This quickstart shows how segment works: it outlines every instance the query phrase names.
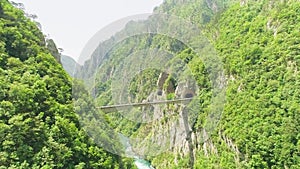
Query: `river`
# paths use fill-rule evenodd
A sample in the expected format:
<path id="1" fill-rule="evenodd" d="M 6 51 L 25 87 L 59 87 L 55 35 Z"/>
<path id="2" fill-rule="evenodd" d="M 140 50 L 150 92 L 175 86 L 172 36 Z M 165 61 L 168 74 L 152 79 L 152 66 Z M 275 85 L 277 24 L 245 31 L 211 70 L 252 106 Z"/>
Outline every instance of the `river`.
<path id="1" fill-rule="evenodd" d="M 138 169 L 154 169 L 149 162 L 143 159 L 140 159 L 136 158 L 135 161 L 136 162 L 134 162 Z"/>
<path id="2" fill-rule="evenodd" d="M 134 163 L 137 167 L 139 169 L 155 169 L 155 168 L 151 166 L 151 164 L 147 161 L 139 157 L 134 153 L 130 144 L 130 142 L 129 138 L 121 134 L 119 134 L 119 135 L 121 142 L 125 148 L 126 149 L 125 151 L 126 155 L 135 159 Z"/>

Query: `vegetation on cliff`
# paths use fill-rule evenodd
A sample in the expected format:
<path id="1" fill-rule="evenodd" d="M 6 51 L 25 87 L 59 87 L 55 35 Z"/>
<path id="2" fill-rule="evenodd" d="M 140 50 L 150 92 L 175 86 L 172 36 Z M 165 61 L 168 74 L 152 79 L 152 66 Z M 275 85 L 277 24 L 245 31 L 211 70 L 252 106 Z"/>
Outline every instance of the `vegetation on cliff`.
<path id="1" fill-rule="evenodd" d="M 84 130 L 80 126 L 78 118 L 73 108 L 72 97 L 72 83 L 70 78 L 59 63 L 57 58 L 52 55 L 57 49 L 49 49 L 49 44 L 34 22 L 24 16 L 24 12 L 14 7 L 6 0 L 1 0 L 0 3 L 0 169 L 11 168 L 59 168 L 63 169 L 70 168 L 118 168 L 122 167 L 122 163 L 118 156 L 109 153 L 100 148 L 89 138 Z M 51 41 L 51 46 L 55 45 Z"/>
<path id="2" fill-rule="evenodd" d="M 154 24 L 153 20 L 128 23 L 125 29 L 107 41 L 102 42 L 84 66 L 75 71 L 75 77 L 84 79 L 86 83 L 71 80 L 59 63 L 60 55 L 53 41 L 45 39 L 36 24 L 24 16 L 24 12 L 15 8 L 6 0 L 1 0 L 0 5 L 0 168 L 133 168 L 131 161 L 106 151 L 109 146 L 111 152 L 125 153 L 120 141 L 113 140 L 119 138 L 118 131 L 129 138 L 140 138 L 163 142 L 165 137 L 172 138 L 172 142 L 163 147 L 164 151 L 160 152 L 156 144 L 144 144 L 142 139 L 136 145 L 135 153 L 147 151 L 147 146 L 159 152 L 146 152 L 155 156 L 144 156 L 157 168 L 300 168 L 300 85 L 299 81 L 300 47 L 300 4 L 299 0 L 259 0 L 165 0 L 163 4 L 155 9 L 153 13 L 174 15 L 198 26 L 214 48 L 222 61 L 226 83 L 226 101 L 224 108 L 221 112 L 221 118 L 211 135 L 207 135 L 206 126 L 211 118 L 211 101 L 213 85 L 206 65 L 192 48 L 180 40 L 160 34 L 146 33 L 130 37 L 116 43 L 119 34 L 136 31 L 141 24 Z M 151 106 L 130 111 L 125 119 L 119 111 L 106 115 L 96 107 L 118 103 L 114 97 L 114 86 L 120 87 L 124 84 L 113 84 L 118 76 L 129 75 L 122 71 L 122 66 L 135 66 L 141 69 L 128 83 L 128 100 L 133 103 L 152 101 L 157 98 L 169 100 L 180 98 L 179 94 L 184 97 L 192 97 L 197 93 L 198 106 L 195 114 L 189 117 L 193 120 L 190 126 L 191 132 L 180 128 L 174 132 L 174 126 L 184 124 L 184 109 L 175 103 L 162 106 Z M 143 62 L 148 62 L 140 51 L 150 51 L 151 57 L 172 56 L 164 65 L 177 73 L 164 74 L 158 69 L 142 69 Z M 160 120 L 148 123 L 136 122 L 137 115 L 143 118 L 156 115 Z M 135 61 L 136 65 L 119 65 L 131 57 L 144 57 Z M 185 79 L 177 78 L 183 74 L 192 76 L 196 83 L 188 81 L 182 84 Z M 181 136 L 173 133 L 181 131 L 188 133 L 182 142 L 175 141 Z M 183 85 L 198 86 L 194 91 L 183 92 Z M 181 71 L 182 62 L 191 72 Z M 162 24 L 161 28 L 167 31 L 172 28 Z M 202 40 L 195 34 L 194 43 Z M 162 55 L 157 50 L 168 51 Z M 112 43 L 117 44 L 113 48 L 109 48 Z M 88 129 L 87 133 L 83 128 Z"/>
<path id="3" fill-rule="evenodd" d="M 300 4 L 298 0 L 276 1 L 269 0 L 259 1 L 246 1 L 196 0 L 191 1 L 167 0 L 161 6 L 155 9 L 155 13 L 166 13 L 186 19 L 202 28 L 204 33 L 214 46 L 223 62 L 227 81 L 226 102 L 221 120 L 211 137 L 204 142 L 197 142 L 192 145 L 193 151 L 193 158 L 187 153 L 181 152 L 177 149 L 170 148 L 169 152 L 153 157 L 148 157 L 157 168 L 291 168 L 299 168 L 300 143 L 299 138 L 300 123 L 299 118 L 300 107 L 299 80 L 300 48 L 299 20 Z M 211 85 L 204 64 L 194 52 L 182 43 L 169 37 L 161 35 L 147 34 L 127 39 L 121 42 L 105 56 L 104 64 L 99 66 L 101 71 L 96 75 L 96 82 L 94 87 L 97 99 L 99 105 L 113 104 L 111 91 L 112 79 L 116 66 L 132 53 L 145 49 L 157 49 L 166 50 L 173 54 L 175 58 L 180 58 L 187 63 L 195 79 L 203 92 L 199 97 L 201 103 L 201 107 L 194 126 L 191 126 L 194 134 L 201 133 L 209 111 L 209 100 L 211 96 L 210 89 Z M 149 90 L 155 91 L 157 86 L 144 79 L 154 79 L 154 84 L 159 78 L 159 73 L 152 71 L 143 71 L 132 80 L 129 89 L 134 102 L 141 102 L 151 96 Z M 119 131 L 125 133 L 131 138 L 143 133 L 145 137 L 155 137 L 150 128 L 159 125 L 155 123 L 145 124 L 133 122 L 124 118 L 119 122 L 111 125 Z M 168 125 L 169 118 L 164 118 L 161 122 L 161 129 Z M 110 116 L 114 121 L 122 117 L 117 113 Z M 166 98 L 175 98 L 170 92 Z M 105 48 L 104 44 L 98 48 Z"/>

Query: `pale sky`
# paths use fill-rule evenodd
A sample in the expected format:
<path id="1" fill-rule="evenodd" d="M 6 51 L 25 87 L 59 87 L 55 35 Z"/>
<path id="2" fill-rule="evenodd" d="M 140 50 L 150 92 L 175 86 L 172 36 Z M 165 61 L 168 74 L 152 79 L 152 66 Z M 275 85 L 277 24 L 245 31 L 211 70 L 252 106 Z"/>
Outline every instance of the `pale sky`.
<path id="1" fill-rule="evenodd" d="M 68 55 L 76 59 L 78 58 L 83 48 L 90 38 L 101 29 L 109 24 L 122 18 L 138 14 L 151 13 L 155 7 L 161 4 L 164 0 L 12 0 L 15 2 L 20 2 L 24 4 L 27 12 L 32 14 L 36 14 L 38 17 L 37 21 L 41 23 L 42 27 L 43 33 L 50 36 L 56 43 L 58 48 L 63 48 L 64 50 L 63 54 Z"/>

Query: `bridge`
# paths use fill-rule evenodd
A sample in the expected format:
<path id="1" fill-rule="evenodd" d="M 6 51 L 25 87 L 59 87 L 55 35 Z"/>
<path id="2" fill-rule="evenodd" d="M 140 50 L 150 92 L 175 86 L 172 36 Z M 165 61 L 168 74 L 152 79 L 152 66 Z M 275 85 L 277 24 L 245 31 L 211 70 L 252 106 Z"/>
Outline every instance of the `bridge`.
<path id="1" fill-rule="evenodd" d="M 138 103 L 124 104 L 116 105 L 112 105 L 97 107 L 97 109 L 101 109 L 103 112 L 107 113 L 116 112 L 120 110 L 124 110 L 129 108 L 132 107 L 140 107 L 153 105 L 162 104 L 182 103 L 185 104 L 190 102 L 190 101 L 194 98 L 182 98 L 184 99 L 168 100 L 158 101 L 150 102 Z"/>

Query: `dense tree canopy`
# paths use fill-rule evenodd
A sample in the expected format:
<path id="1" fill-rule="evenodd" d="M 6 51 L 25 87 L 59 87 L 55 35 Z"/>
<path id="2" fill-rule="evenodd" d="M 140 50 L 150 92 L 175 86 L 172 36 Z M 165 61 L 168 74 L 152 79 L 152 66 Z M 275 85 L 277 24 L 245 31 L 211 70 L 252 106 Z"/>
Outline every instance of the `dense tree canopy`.
<path id="1" fill-rule="evenodd" d="M 58 62 L 60 55 L 53 41 L 45 39 L 35 23 L 26 18 L 24 12 L 14 7 L 6 0 L 1 0 L 0 5 L 0 169 L 13 168 L 124 168 L 134 168 L 131 161 L 103 150 L 99 145 L 106 144 L 114 144 L 111 148 L 116 152 L 121 152 L 125 149 L 119 141 L 112 143 L 117 137 L 115 130 L 130 138 L 148 138 L 160 136 L 156 133 L 157 129 L 168 130 L 172 120 L 179 117 L 180 111 L 177 104 L 170 104 L 160 109 L 161 120 L 153 123 L 137 123 L 123 117 L 118 111 L 106 116 L 95 107 L 114 103 L 112 89 L 117 66 L 133 54 L 146 49 L 158 49 L 168 51 L 173 57 L 166 66 L 174 70 L 180 70 L 180 60 L 187 65 L 199 89 L 197 113 L 192 117 L 195 121 L 191 127 L 194 138 L 202 134 L 210 116 L 212 85 L 208 75 L 209 70 L 193 49 L 177 39 L 151 33 L 131 37 L 121 41 L 112 49 L 108 49 L 111 43 L 115 43 L 115 37 L 101 43 L 94 53 L 91 60 L 87 61 L 76 75 L 86 80 L 87 84 L 77 81 L 73 82 Z M 163 4 L 155 9 L 154 13 L 165 13 L 178 16 L 199 26 L 215 48 L 224 65 L 226 84 L 226 101 L 220 122 L 210 137 L 203 142 L 188 139 L 184 144 L 167 147 L 168 151 L 156 156 L 145 157 L 157 168 L 300 168 L 300 85 L 299 80 L 300 46 L 300 4 L 299 0 L 286 0 L 282 1 L 266 0 L 259 1 L 253 0 L 242 1 L 232 0 L 165 0 Z M 128 92 L 132 102 L 142 102 L 152 97 L 151 92 L 159 89 L 157 96 L 162 94 L 171 100 L 177 97 L 175 89 L 180 85 L 176 75 L 170 73 L 162 80 L 159 71 L 148 69 L 137 74 L 130 80 Z M 139 27 L 140 22 L 130 22 L 121 33 L 134 31 Z M 153 110 L 149 107 L 142 111 L 150 114 Z M 196 34 L 194 41 L 201 40 Z M 189 153 L 183 152 L 188 145 Z M 151 19 L 144 22 L 151 25 Z M 159 80 L 164 83 L 157 86 Z M 115 129 L 111 133 L 107 128 Z M 91 130 L 86 132 L 83 128 Z M 167 27 L 162 29 L 173 29 Z"/>
<path id="2" fill-rule="evenodd" d="M 1 0 L 0 5 L 0 169 L 11 168 L 63 168 L 120 168 L 123 166 L 122 161 L 118 157 L 107 152 L 95 145 L 80 126 L 77 116 L 73 109 L 72 97 L 72 85 L 70 77 L 66 74 L 62 67 L 51 54 L 58 52 L 53 41 L 49 42 L 47 48 L 45 38 L 36 25 L 24 16 L 24 12 L 15 8 L 6 0 Z"/>
<path id="3" fill-rule="evenodd" d="M 299 168 L 300 160 L 299 122 L 300 103 L 299 83 L 300 45 L 299 23 L 300 4 L 298 0 L 276 1 L 268 0 L 258 1 L 250 0 L 246 1 L 198 0 L 189 1 L 175 0 L 165 0 L 161 6 L 155 9 L 156 13 L 165 13 L 175 15 L 188 20 L 202 28 L 204 33 L 214 46 L 223 62 L 227 81 L 226 102 L 221 121 L 211 138 L 204 143 L 194 144 L 194 160 L 193 167 L 198 168 Z M 103 57 L 98 53 L 94 59 L 98 57 L 104 59 L 100 64 L 100 70 L 97 75 L 95 86 L 97 101 L 100 105 L 114 104 L 111 100 L 112 96 L 111 91 L 112 79 L 115 67 L 132 53 L 148 48 L 157 48 L 168 51 L 173 54 L 175 58 L 180 58 L 187 63 L 199 87 L 204 91 L 200 97 L 201 107 L 193 129 L 195 133 L 202 130 L 203 125 L 206 121 L 210 102 L 210 84 L 205 66 L 195 53 L 185 45 L 171 38 L 160 35 L 149 34 L 127 39 L 121 43 Z M 153 83 L 156 83 L 159 74 L 154 71 L 144 71 L 132 80 L 129 90 L 135 102 L 140 102 L 149 97 L 149 90 L 153 90 Z M 158 168 L 191 168 L 188 155 L 182 156 L 182 152 L 172 151 L 149 159 Z M 158 124 L 137 124 L 123 118 L 120 123 L 112 124 L 117 129 L 132 138 L 140 133 L 147 133 L 144 137 L 152 137 L 150 128 Z M 120 115 L 117 113 L 112 115 L 112 119 L 120 119 Z M 101 44 L 98 49 L 104 49 L 108 41 Z M 166 118 L 160 123 L 167 124 L 170 119 Z M 169 94 L 168 98 L 174 98 L 173 94 Z M 86 67 L 91 66 L 87 63 Z"/>

